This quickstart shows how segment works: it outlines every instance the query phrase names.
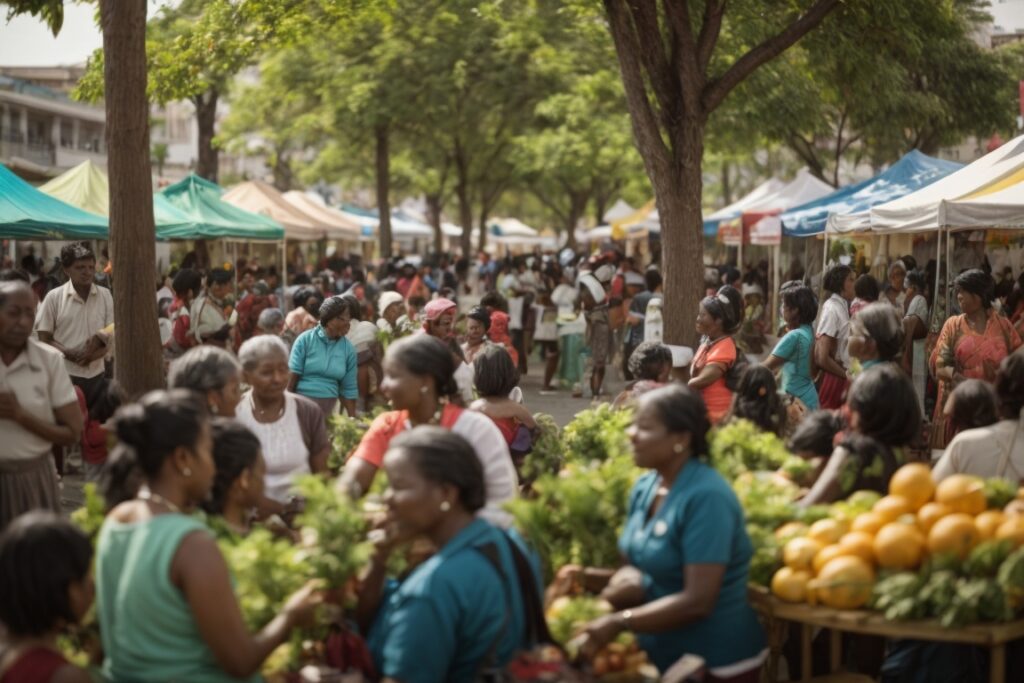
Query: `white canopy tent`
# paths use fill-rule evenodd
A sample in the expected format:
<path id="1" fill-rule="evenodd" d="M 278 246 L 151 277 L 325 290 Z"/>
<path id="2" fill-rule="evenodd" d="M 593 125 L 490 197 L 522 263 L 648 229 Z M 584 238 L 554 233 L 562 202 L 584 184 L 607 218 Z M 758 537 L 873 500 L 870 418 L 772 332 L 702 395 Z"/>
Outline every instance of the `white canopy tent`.
<path id="1" fill-rule="evenodd" d="M 637 210 L 620 198 L 606 211 L 602 217 L 603 223 L 610 224 L 628 217 L 637 211 Z"/>
<path id="2" fill-rule="evenodd" d="M 951 201 L 947 200 L 941 201 L 938 210 L 938 222 L 942 227 L 954 230 L 1000 227 L 1024 228 L 1024 181 L 996 192 L 969 199 Z"/>
<path id="3" fill-rule="evenodd" d="M 346 241 L 354 241 L 359 239 L 361 235 L 360 225 L 337 210 L 328 206 L 307 193 L 293 190 L 284 193 L 283 197 L 290 205 L 313 219 L 324 228 L 327 239 Z"/>
<path id="4" fill-rule="evenodd" d="M 935 231 L 940 228 L 939 209 L 943 201 L 969 200 L 997 192 L 1024 180 L 1024 136 L 1020 136 L 961 169 L 917 191 L 892 201 L 873 207 L 870 211 L 842 216 L 836 215 L 829 216 L 826 232 L 830 234 L 858 232 L 909 233 Z"/>

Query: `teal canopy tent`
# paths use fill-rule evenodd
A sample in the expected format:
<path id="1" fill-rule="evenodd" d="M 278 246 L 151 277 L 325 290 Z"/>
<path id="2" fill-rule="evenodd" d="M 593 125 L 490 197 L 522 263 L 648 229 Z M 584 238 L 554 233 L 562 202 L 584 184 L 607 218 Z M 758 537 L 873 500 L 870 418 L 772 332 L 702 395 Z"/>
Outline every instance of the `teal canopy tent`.
<path id="1" fill-rule="evenodd" d="M 77 208 L 37 190 L 5 167 L 0 164 L 0 238 L 23 240 L 75 240 L 108 239 L 109 232 L 107 219 Z"/>
<path id="2" fill-rule="evenodd" d="M 182 181 L 163 189 L 161 193 L 171 205 L 185 215 L 195 225 L 188 229 L 163 231 L 158 235 L 163 239 L 224 239 L 246 241 L 279 241 L 284 239 L 284 228 L 276 221 L 268 217 L 241 209 L 221 200 L 222 188 L 216 184 L 192 174 Z"/>

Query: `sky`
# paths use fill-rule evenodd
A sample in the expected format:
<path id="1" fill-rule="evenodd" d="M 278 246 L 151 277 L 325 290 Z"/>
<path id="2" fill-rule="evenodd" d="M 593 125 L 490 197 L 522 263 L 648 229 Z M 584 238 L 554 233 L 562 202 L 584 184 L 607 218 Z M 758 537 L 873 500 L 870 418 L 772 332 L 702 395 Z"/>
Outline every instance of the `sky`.
<path id="1" fill-rule="evenodd" d="M 67 65 L 85 62 L 95 49 L 102 47 L 102 35 L 94 21 L 95 5 L 66 2 L 63 27 L 56 39 L 44 23 L 28 15 L 17 17 L 6 23 L 6 8 L 0 8 L 0 66 L 38 66 Z M 169 4 L 168 0 L 148 0 L 150 17 L 161 6 Z"/>

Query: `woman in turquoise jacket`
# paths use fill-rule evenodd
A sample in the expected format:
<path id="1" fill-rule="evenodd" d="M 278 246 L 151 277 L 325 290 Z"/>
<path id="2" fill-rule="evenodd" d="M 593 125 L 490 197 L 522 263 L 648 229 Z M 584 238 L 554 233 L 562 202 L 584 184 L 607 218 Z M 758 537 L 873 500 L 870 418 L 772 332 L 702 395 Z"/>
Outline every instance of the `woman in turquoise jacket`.
<path id="1" fill-rule="evenodd" d="M 639 644 L 662 673 L 687 653 L 704 658 L 711 681 L 756 682 L 766 653 L 764 633 L 747 599 L 748 569 L 753 550 L 745 529 L 743 512 L 729 484 L 705 462 L 708 453 L 706 435 L 709 426 L 706 410 L 699 394 L 680 384 L 644 394 L 629 432 L 637 465 L 651 471 L 639 478 L 630 496 L 627 519 L 618 544 L 627 564 L 613 576 L 601 595 L 618 610 L 587 625 L 583 654 L 593 654 L 625 630 L 637 633 Z"/>
<path id="2" fill-rule="evenodd" d="M 383 461 L 390 487 L 386 497 L 390 521 L 386 539 L 379 544 L 363 587 L 357 614 L 362 623 L 373 620 L 367 641 L 382 679 L 404 683 L 467 682 L 477 680 L 486 670 L 503 668 L 517 651 L 529 646 L 524 595 L 520 588 L 514 553 L 522 551 L 508 535 L 474 514 L 484 506 L 486 495 L 482 466 L 473 449 L 461 436 L 439 427 L 420 426 L 393 439 Z M 387 557 L 396 542 L 423 536 L 437 549 L 435 554 L 409 574 L 397 588 L 384 592 Z"/>

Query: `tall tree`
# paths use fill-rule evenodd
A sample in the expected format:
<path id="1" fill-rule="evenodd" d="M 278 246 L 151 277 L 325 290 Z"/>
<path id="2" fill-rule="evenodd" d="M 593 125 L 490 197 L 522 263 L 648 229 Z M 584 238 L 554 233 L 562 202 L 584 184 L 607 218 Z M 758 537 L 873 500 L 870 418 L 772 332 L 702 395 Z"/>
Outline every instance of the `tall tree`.
<path id="1" fill-rule="evenodd" d="M 666 309 L 666 338 L 670 343 L 695 345 L 696 337 L 691 321 L 703 288 L 702 200 L 704 136 L 709 116 L 742 81 L 816 27 L 840 4 L 839 0 L 738 0 L 728 3 L 720 0 L 603 0 L 607 21 L 615 45 L 635 137 L 647 172 L 655 191 L 662 228 L 663 265 L 666 296 L 679 304 Z"/>
<path id="2" fill-rule="evenodd" d="M 106 133 L 110 179 L 110 247 L 118 285 L 114 302 L 115 336 L 119 339 L 115 359 L 115 376 L 129 396 L 135 396 L 163 385 L 161 346 L 151 290 L 155 281 L 155 228 L 153 214 L 149 135 L 149 115 L 146 94 L 146 63 L 145 40 L 146 0 L 100 0 L 100 13 L 104 50 L 108 55 L 104 74 L 111 85 L 106 100 Z M 11 4 L 11 13 L 28 12 L 45 19 L 56 35 L 60 29 L 64 7 L 55 0 L 19 0 Z"/>

